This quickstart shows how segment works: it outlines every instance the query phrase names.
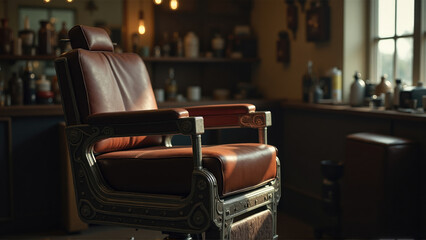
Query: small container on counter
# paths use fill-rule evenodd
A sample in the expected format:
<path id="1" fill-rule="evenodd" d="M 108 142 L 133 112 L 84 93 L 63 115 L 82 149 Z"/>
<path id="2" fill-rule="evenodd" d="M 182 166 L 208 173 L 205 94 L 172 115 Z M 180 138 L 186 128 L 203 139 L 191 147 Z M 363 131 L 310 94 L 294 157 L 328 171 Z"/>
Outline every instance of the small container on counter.
<path id="1" fill-rule="evenodd" d="M 54 102 L 54 94 L 51 90 L 51 85 L 50 81 L 47 80 L 45 75 L 42 75 L 40 79 L 36 81 L 37 91 L 37 103 L 40 104 L 53 104 Z"/>
<path id="2" fill-rule="evenodd" d="M 351 85 L 350 94 L 350 104 L 353 108 L 354 107 L 362 106 L 364 101 L 365 91 L 365 84 L 363 80 L 361 79 L 361 75 L 359 72 L 355 72 L 354 77 L 354 81 Z"/>
<path id="3" fill-rule="evenodd" d="M 24 87 L 23 80 L 19 77 L 18 77 L 17 73 L 13 73 L 9 83 L 10 84 L 11 100 L 11 104 L 14 105 L 23 105 L 24 103 Z"/>

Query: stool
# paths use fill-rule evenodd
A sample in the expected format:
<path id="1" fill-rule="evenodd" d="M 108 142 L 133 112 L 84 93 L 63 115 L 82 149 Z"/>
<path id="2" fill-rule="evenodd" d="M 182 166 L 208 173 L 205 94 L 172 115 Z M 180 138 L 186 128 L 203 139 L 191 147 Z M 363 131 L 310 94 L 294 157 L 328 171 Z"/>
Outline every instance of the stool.
<path id="1" fill-rule="evenodd" d="M 370 133 L 355 133 L 347 136 L 346 145 L 345 173 L 342 183 L 342 229 L 343 237 L 352 238 L 415 237 L 418 221 L 417 215 L 419 211 L 417 186 L 416 147 L 412 141 L 401 138 Z"/>

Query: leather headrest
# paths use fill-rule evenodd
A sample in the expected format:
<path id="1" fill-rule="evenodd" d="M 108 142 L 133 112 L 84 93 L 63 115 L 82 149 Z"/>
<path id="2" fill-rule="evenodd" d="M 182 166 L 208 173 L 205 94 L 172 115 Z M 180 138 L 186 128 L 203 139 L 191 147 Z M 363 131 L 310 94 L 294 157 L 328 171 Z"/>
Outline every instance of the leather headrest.
<path id="1" fill-rule="evenodd" d="M 77 25 L 69 30 L 69 36 L 72 48 L 75 49 L 80 48 L 93 51 L 108 51 L 113 52 L 114 48 L 111 40 L 109 36 L 105 30 L 101 28 L 85 26 L 83 25 Z"/>

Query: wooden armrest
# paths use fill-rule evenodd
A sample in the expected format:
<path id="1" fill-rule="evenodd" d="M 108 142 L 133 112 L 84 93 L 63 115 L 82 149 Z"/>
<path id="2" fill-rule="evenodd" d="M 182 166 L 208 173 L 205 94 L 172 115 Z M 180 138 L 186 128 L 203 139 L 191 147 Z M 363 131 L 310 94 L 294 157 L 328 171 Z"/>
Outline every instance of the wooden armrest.
<path id="1" fill-rule="evenodd" d="M 190 117 L 187 110 L 180 108 L 175 108 L 173 109 L 147 110 L 139 111 L 128 111 L 118 112 L 98 113 L 90 115 L 86 119 L 88 124 L 122 124 L 145 123 L 163 121 L 176 120 L 182 118 Z"/>
<path id="2" fill-rule="evenodd" d="M 203 116 L 222 115 L 226 115 L 245 114 L 255 112 L 256 108 L 254 105 L 250 104 L 224 104 L 222 105 L 208 105 L 202 106 L 186 107 L 185 109 L 188 111 L 190 116 Z"/>
<path id="3" fill-rule="evenodd" d="M 212 129 L 219 128 L 247 127 L 250 128 L 259 128 L 266 127 L 271 125 L 271 121 L 270 112 L 256 112 L 255 106 L 251 104 L 226 104 L 222 105 L 211 105 L 190 107 L 184 108 L 190 113 L 188 114 L 192 117 L 200 116 L 204 118 L 204 127 Z"/>

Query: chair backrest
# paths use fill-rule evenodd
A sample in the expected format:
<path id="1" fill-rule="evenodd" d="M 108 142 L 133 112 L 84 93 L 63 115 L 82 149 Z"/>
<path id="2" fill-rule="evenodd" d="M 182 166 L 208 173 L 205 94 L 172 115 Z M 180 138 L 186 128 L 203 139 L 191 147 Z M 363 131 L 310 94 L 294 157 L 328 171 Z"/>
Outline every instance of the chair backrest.
<path id="1" fill-rule="evenodd" d="M 55 67 L 57 72 L 63 100 L 63 106 L 67 125 L 83 124 L 87 122 L 87 116 L 98 113 L 158 109 L 148 73 L 142 60 L 138 55 L 131 53 L 114 53 L 113 45 L 110 38 L 104 29 L 78 25 L 69 30 L 69 36 L 73 50 L 62 55 L 55 62 Z M 161 136 L 139 137 L 132 137 L 112 138 L 98 142 L 95 146 L 95 152 L 107 152 L 151 145 L 157 145 L 161 143 Z"/>

